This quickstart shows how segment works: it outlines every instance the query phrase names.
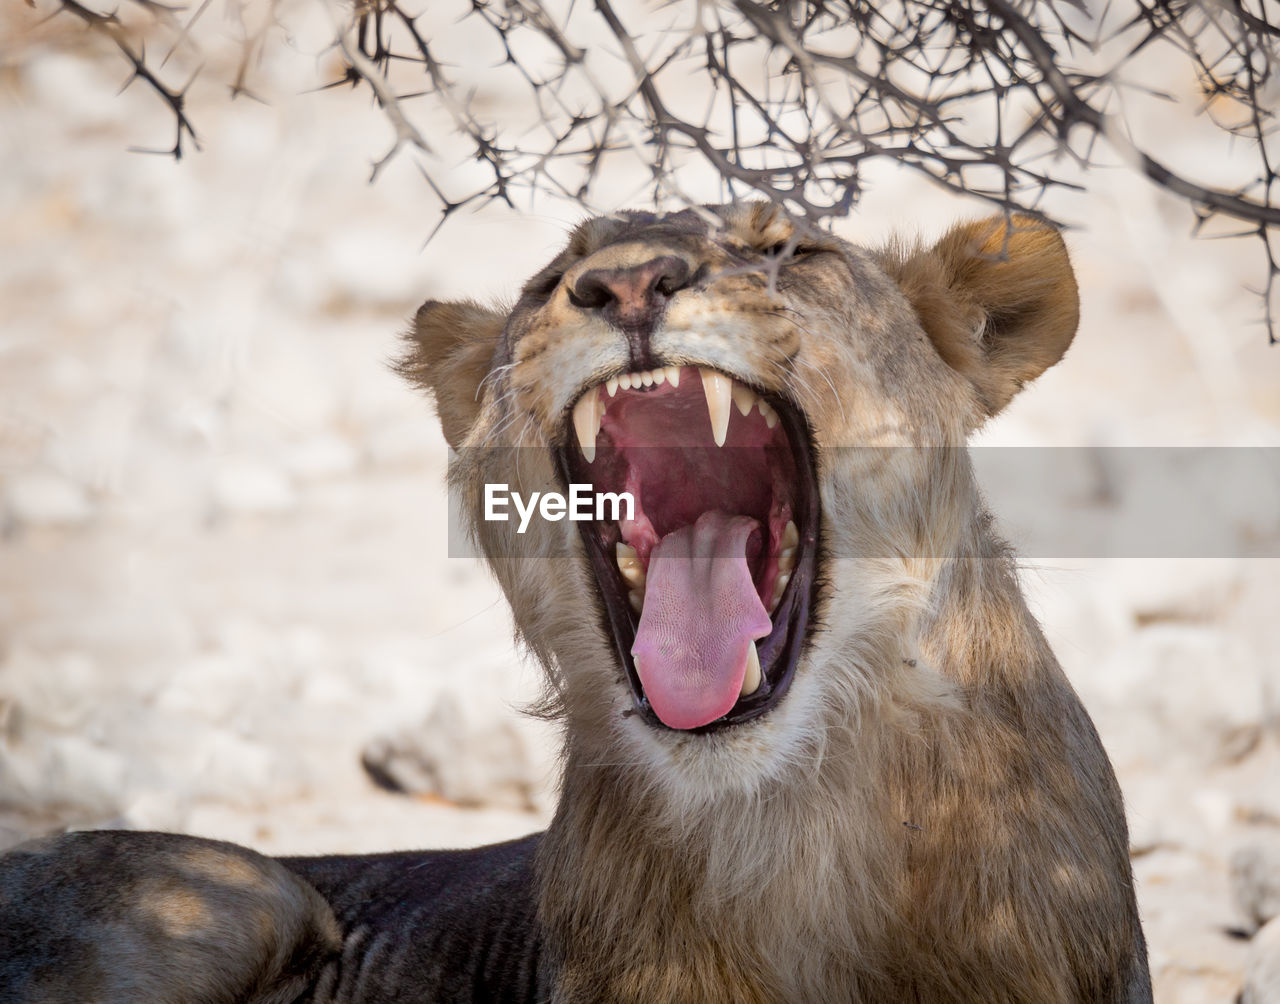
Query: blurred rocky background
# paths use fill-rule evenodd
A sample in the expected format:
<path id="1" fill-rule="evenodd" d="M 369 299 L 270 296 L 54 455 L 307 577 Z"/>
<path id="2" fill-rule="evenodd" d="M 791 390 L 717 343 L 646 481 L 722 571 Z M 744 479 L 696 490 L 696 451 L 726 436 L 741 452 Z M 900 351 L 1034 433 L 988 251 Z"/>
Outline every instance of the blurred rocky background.
<path id="1" fill-rule="evenodd" d="M 388 148 L 389 125 L 364 94 L 316 88 L 342 72 L 323 7 L 302 7 L 287 41 L 254 63 L 256 101 L 213 83 L 235 77 L 235 60 L 194 78 L 186 103 L 202 143 L 179 160 L 128 149 L 171 145 L 172 117 L 139 82 L 117 95 L 128 68 L 73 19 L 13 5 L 0 19 L 0 847 L 66 825 L 161 828 L 235 840 L 274 854 L 459 845 L 506 838 L 544 826 L 555 798 L 554 730 L 520 712 L 537 694 L 537 673 L 513 646 L 506 606 L 477 561 L 446 557 L 445 446 L 426 403 L 392 376 L 387 364 L 416 305 L 427 297 L 508 298 L 557 248 L 582 210 L 550 199 L 456 213 L 428 243 L 441 208 L 410 158 L 393 158 L 371 186 L 370 165 Z M 1280 999 L 1280 560 L 1237 555 L 1271 553 L 1280 513 L 1252 513 L 1235 531 L 1243 546 L 1214 557 L 1028 556 L 1024 578 L 1034 609 L 1102 732 L 1128 798 L 1134 858 L 1159 1002 L 1230 1002 L 1250 978 L 1251 1004 Z M 986 447 L 1280 447 L 1280 355 L 1259 323 L 1260 262 L 1250 242 L 1193 241 L 1187 208 L 1127 171 L 1095 172 L 1089 193 L 1062 201 L 1083 294 L 1083 327 L 1068 357 L 981 436 Z M 989 211 L 888 166 L 867 170 L 862 206 L 837 230 L 867 244 L 900 232 L 932 238 L 957 218 Z M 199 27 L 212 44 L 243 29 L 215 5 Z M 1212 176 L 1216 166 L 1188 132 L 1181 154 Z M 1171 68 L 1159 86 L 1192 94 L 1196 83 Z M 472 166 L 434 161 L 442 177 Z"/>

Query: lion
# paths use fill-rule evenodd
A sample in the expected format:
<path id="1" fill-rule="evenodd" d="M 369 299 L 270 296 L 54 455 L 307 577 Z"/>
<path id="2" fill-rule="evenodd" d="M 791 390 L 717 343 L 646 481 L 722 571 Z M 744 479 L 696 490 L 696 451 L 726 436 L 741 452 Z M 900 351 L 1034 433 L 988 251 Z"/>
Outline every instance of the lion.
<path id="1" fill-rule="evenodd" d="M 198 838 L 126 833 L 69 834 L 18 848 L 0 867 L 0 986 L 11 1001 L 197 1001 L 908 1002 L 1134 1003 L 1152 999 L 1120 790 L 1096 732 L 1025 604 L 1012 560 L 977 489 L 965 439 L 1068 350 L 1078 324 L 1078 289 L 1061 235 L 1020 214 L 958 225 L 930 247 L 903 242 L 871 250 L 794 222 L 769 203 L 745 203 L 664 213 L 623 212 L 586 221 L 508 309 L 430 300 L 417 312 L 400 370 L 432 396 L 451 450 L 450 488 L 465 500 L 472 531 L 512 606 L 521 640 L 547 671 L 544 707 L 563 727 L 561 798 L 547 832 L 477 850 L 278 860 Z M 527 496 L 576 485 L 635 502 L 620 518 L 494 520 L 480 501 L 494 484 Z"/>

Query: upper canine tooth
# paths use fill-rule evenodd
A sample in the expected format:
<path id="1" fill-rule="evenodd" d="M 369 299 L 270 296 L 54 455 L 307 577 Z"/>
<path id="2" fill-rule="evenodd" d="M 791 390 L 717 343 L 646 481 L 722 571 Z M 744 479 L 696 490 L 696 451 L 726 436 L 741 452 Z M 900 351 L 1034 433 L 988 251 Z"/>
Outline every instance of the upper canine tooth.
<path id="1" fill-rule="evenodd" d="M 740 696 L 747 696 L 754 693 L 760 686 L 762 679 L 761 667 L 757 647 L 755 641 L 748 641 L 746 670 L 740 692 Z"/>
<path id="2" fill-rule="evenodd" d="M 726 440 L 730 414 L 733 381 L 729 377 L 712 370 L 700 366 L 699 370 L 708 407 L 712 427 L 713 437 L 717 446 L 722 447 Z"/>
<path id="3" fill-rule="evenodd" d="M 749 388 L 735 381 L 732 386 L 732 394 L 733 400 L 740 414 L 745 417 L 749 414 L 756 400 L 756 394 Z"/>
<path id="4" fill-rule="evenodd" d="M 673 387 L 678 387 L 680 378 L 680 366 L 667 366 L 665 370 L 666 377 Z"/>
<path id="5" fill-rule="evenodd" d="M 600 427 L 603 408 L 598 388 L 593 388 L 582 395 L 573 408 L 573 422 L 580 447 L 588 463 L 593 463 L 596 451 L 596 439 Z"/>

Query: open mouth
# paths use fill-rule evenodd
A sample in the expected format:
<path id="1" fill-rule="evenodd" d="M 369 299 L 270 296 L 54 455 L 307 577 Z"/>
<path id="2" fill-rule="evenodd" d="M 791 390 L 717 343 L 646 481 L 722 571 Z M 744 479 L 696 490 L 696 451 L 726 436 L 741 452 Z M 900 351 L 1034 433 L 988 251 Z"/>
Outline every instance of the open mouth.
<path id="1" fill-rule="evenodd" d="M 786 402 L 709 368 L 669 366 L 642 373 L 618 375 L 584 391 L 567 418 L 566 445 L 555 450 L 561 476 L 570 484 L 590 484 L 594 493 L 629 493 L 635 505 L 617 519 L 579 522 L 619 654 L 640 712 L 651 725 L 690 731 L 707 731 L 753 719 L 773 707 L 787 692 L 804 642 L 813 588 L 819 509 L 809 431 L 801 413 Z"/>

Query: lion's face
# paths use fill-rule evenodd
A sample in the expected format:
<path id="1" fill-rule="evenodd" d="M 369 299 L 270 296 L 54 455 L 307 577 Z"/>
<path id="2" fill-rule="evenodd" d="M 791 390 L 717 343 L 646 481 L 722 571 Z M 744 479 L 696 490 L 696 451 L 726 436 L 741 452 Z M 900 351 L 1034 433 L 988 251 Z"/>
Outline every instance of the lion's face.
<path id="1" fill-rule="evenodd" d="M 768 205 L 752 204 L 660 216 L 628 212 L 579 226 L 560 255 L 527 283 L 509 315 L 466 304 L 428 303 L 419 313 L 407 372 L 435 392 L 447 437 L 460 454 L 454 480 L 471 503 L 475 530 L 515 609 L 522 634 L 551 671 L 575 741 L 595 755 L 622 757 L 681 789 L 709 791 L 754 786 L 799 756 L 812 756 L 824 733 L 874 694 L 891 693 L 911 650 L 911 621 L 927 604 L 931 583 L 976 513 L 966 460 L 951 446 L 1065 350 L 1075 327 L 1075 288 L 1059 237 L 1025 220 L 1011 232 L 999 221 L 959 228 L 930 251 L 871 253 L 827 235 L 800 232 Z M 537 521 L 519 538 L 514 523 L 482 519 L 483 485 L 495 482 L 525 494 L 589 483 L 596 493 L 631 494 L 635 510 L 580 523 Z"/>

